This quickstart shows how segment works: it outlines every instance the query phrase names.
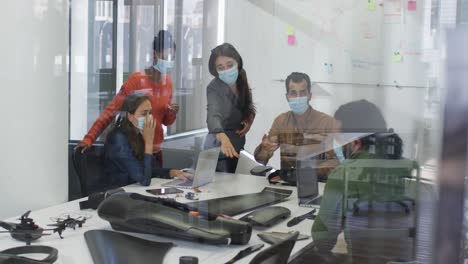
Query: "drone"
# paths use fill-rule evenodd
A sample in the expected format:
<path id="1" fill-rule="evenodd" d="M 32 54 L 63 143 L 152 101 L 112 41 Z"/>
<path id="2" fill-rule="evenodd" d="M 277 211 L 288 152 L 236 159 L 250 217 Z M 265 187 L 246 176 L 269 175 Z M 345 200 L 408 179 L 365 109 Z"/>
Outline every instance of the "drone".
<path id="1" fill-rule="evenodd" d="M 0 233 L 10 233 L 11 237 L 17 240 L 22 241 L 26 243 L 26 245 L 31 245 L 31 242 L 36 240 L 46 235 L 50 235 L 57 232 L 59 236 L 62 240 L 63 238 L 62 234 L 65 229 L 70 228 L 75 229 L 77 226 L 81 228 L 82 226 L 90 216 L 80 216 L 75 218 L 68 215 L 65 217 L 58 217 L 53 221 L 57 222 L 53 224 L 49 224 L 50 228 L 43 228 L 39 227 L 29 215 L 32 211 L 27 211 L 18 219 L 21 223 L 13 223 L 0 221 L 0 226 L 8 231 L 0 231 Z"/>
<path id="2" fill-rule="evenodd" d="M 90 216 L 86 216 L 82 215 L 74 217 L 70 216 L 70 214 L 69 214 L 65 216 L 60 216 L 56 218 L 50 218 L 57 223 L 53 224 L 49 224 L 48 226 L 52 226 L 56 227 L 53 232 L 57 232 L 62 239 L 61 233 L 67 228 L 72 228 L 74 231 L 78 225 L 80 229 L 86 221 L 86 220 L 90 218 Z"/>

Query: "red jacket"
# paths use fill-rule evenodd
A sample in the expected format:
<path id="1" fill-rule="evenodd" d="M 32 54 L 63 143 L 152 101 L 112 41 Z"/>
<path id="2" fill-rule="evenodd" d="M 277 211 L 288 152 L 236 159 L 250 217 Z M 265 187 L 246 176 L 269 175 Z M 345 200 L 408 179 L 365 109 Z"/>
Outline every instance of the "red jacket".
<path id="1" fill-rule="evenodd" d="M 161 83 L 155 83 L 143 72 L 136 72 L 131 75 L 123 85 L 118 93 L 108 105 L 94 123 L 82 141 L 88 145 L 92 145 L 99 136 L 114 119 L 121 107 L 126 96 L 136 91 L 141 91 L 151 99 L 153 116 L 156 120 L 154 139 L 154 151 L 156 152 L 161 149 L 161 144 L 163 141 L 163 131 L 162 124 L 167 126 L 173 124 L 176 118 L 176 114 L 171 111 L 168 107 L 172 100 L 172 82 L 169 74 Z"/>

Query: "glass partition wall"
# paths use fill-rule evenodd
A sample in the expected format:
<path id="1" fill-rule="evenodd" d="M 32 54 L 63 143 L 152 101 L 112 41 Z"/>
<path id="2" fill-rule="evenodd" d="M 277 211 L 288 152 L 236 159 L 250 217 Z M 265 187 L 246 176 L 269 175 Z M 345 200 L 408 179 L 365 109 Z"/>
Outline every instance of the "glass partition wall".
<path id="1" fill-rule="evenodd" d="M 70 140 L 80 140 L 103 110 L 116 94 L 131 73 L 153 66 L 153 40 L 159 30 L 167 30 L 173 34 L 177 47 L 175 55 L 175 69 L 171 74 L 173 82 L 173 101 L 181 105 L 178 121 L 164 131 L 167 136 L 204 128 L 205 124 L 204 110 L 206 102 L 204 88 L 202 84 L 205 72 L 202 66 L 203 62 L 204 46 L 217 44 L 217 1 L 207 1 L 195 0 L 191 1 L 121 0 L 110 0 L 96 1 L 72 1 L 71 16 L 71 110 L 71 125 Z M 107 133 L 103 133 L 99 139 L 102 141 Z M 208 21 L 209 16 L 214 17 Z"/>
<path id="2" fill-rule="evenodd" d="M 239 159 L 238 171 L 247 172 L 256 165 L 267 164 L 277 170 L 278 189 L 288 185 L 302 209 L 309 195 L 321 197 L 316 203 L 318 214 L 314 221 L 305 221 L 307 233 L 315 242 L 294 254 L 294 263 L 313 263 L 331 259 L 353 263 L 443 263 L 461 263 L 466 230 L 463 226 L 465 176 L 466 156 L 465 113 L 459 109 L 466 109 L 462 88 L 466 61 L 461 47 L 463 31 L 457 31 L 465 21 L 465 1 L 403 0 L 364 1 L 238 0 L 123 0 L 77 1 L 71 2 L 70 119 L 70 140 L 81 140 L 104 108 L 114 97 L 131 73 L 153 66 L 152 40 L 160 29 L 167 30 L 173 34 L 176 45 L 174 70 L 170 73 L 173 84 L 173 102 L 181 106 L 175 122 L 164 129 L 164 168 L 196 168 L 198 154 L 207 146 L 207 87 L 214 77 L 209 73 L 208 62 L 213 48 L 224 42 L 232 43 L 241 56 L 257 114 L 245 138 L 244 150 L 249 153 Z M 215 191 L 233 195 L 228 185 Z M 461 75 L 450 75 L 457 70 Z"/>

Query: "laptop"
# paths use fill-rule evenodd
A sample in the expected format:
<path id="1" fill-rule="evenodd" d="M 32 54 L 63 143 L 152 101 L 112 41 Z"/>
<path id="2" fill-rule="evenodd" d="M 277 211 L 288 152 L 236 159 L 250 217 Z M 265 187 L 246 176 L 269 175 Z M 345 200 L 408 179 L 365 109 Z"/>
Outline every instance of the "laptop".
<path id="1" fill-rule="evenodd" d="M 315 166 L 314 167 L 315 161 L 313 160 L 306 161 L 307 165 L 301 162 L 296 170 L 297 191 L 298 197 L 298 202 L 300 207 L 306 207 L 319 208 L 322 196 L 319 195 L 319 189 L 317 176 Z"/>
<path id="2" fill-rule="evenodd" d="M 193 180 L 184 181 L 179 179 L 176 179 L 166 183 L 162 184 L 162 186 L 167 187 L 172 187 L 190 189 L 202 186 L 212 182 L 214 179 L 217 164 L 220 150 L 220 148 L 212 148 L 214 149 L 204 150 L 199 154 L 196 168 Z"/>

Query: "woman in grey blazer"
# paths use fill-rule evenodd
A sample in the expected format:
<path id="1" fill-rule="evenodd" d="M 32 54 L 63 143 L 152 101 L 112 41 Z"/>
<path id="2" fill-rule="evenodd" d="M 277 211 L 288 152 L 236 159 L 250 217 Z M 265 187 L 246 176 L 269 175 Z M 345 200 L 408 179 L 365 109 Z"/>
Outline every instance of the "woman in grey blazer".
<path id="1" fill-rule="evenodd" d="M 229 172 L 233 173 L 236 168 L 240 150 L 244 149 L 245 141 L 245 136 L 249 130 L 254 120 L 256 111 L 252 99 L 252 94 L 247 79 L 246 71 L 243 68 L 243 62 L 241 56 L 233 46 L 227 42 L 212 49 L 209 61 L 209 71 L 215 77 L 210 83 L 207 88 L 207 124 L 209 131 L 206 141 L 205 147 L 210 147 L 221 146 L 221 153 L 218 162 L 217 171 Z"/>

